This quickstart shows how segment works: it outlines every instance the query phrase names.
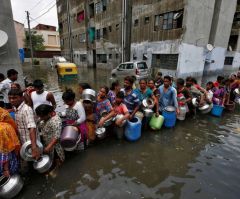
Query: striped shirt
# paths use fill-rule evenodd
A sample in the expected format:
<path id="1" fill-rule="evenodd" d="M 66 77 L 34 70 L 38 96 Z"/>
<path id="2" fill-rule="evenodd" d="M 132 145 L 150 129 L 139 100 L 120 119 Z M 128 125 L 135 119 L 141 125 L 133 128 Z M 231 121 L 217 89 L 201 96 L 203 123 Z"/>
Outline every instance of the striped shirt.
<path id="1" fill-rule="evenodd" d="M 24 144 L 25 142 L 30 140 L 30 134 L 29 129 L 32 128 L 36 128 L 36 125 L 34 119 L 34 114 L 32 108 L 23 102 L 22 103 L 16 110 L 15 114 L 16 122 L 18 129 L 19 137 L 21 144 Z"/>
<path id="2" fill-rule="evenodd" d="M 133 89 L 128 95 L 125 90 L 126 89 L 121 89 L 121 91 L 123 91 L 125 96 L 124 99 L 124 103 L 126 106 L 130 114 L 131 113 L 132 113 L 136 107 L 140 105 L 141 103 L 136 93 L 133 92 Z"/>

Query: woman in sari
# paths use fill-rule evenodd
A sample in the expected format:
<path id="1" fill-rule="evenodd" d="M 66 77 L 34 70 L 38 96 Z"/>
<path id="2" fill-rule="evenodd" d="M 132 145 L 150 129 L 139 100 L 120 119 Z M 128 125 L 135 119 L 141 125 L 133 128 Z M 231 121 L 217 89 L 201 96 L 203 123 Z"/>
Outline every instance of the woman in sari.
<path id="1" fill-rule="evenodd" d="M 1 108 L 0 109 L 0 173 L 1 177 L 3 175 L 7 177 L 14 174 L 18 172 L 19 166 L 19 161 L 17 157 L 17 155 L 20 149 L 20 143 L 18 138 L 16 134 L 16 126 L 13 120 L 7 111 Z"/>

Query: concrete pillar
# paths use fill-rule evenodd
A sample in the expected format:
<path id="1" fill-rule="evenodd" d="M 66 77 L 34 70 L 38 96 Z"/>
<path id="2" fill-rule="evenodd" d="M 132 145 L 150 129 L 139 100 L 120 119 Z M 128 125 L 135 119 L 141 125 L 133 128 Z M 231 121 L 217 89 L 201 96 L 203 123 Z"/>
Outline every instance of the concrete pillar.
<path id="1" fill-rule="evenodd" d="M 2 47 L 0 47 L 0 72 L 6 75 L 7 70 L 12 69 L 16 69 L 19 73 L 19 83 L 23 84 L 23 75 L 19 57 L 15 30 L 14 28 L 14 24 L 12 12 L 11 1 L 9 0 L 1 0 L 0 3 L 0 30 L 6 32 L 8 36 L 8 40 L 6 44 Z"/>
<path id="2" fill-rule="evenodd" d="M 222 0 L 215 1 L 214 15 L 213 16 L 211 30 L 210 34 L 209 43 L 213 45 L 214 49 L 210 52 L 207 55 L 207 62 L 205 62 L 204 73 L 205 74 L 213 74 L 222 73 L 222 72 L 224 68 L 224 62 L 227 50 L 232 27 L 232 24 L 237 4 L 237 0 L 229 0 L 227 1 L 223 0 Z"/>

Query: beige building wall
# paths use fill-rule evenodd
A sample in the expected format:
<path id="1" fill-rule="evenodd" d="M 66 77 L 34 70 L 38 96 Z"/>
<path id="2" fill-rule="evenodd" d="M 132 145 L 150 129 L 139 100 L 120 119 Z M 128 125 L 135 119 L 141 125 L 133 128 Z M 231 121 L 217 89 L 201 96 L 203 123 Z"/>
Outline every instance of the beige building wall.
<path id="1" fill-rule="evenodd" d="M 35 30 L 37 33 L 37 35 L 43 35 L 44 41 L 45 50 L 48 51 L 60 51 L 60 45 L 59 32 L 55 31 L 41 30 Z"/>
<path id="2" fill-rule="evenodd" d="M 14 25 L 16 33 L 17 41 L 18 49 L 23 48 L 24 48 L 24 44 L 25 34 L 24 24 L 20 23 L 21 22 L 14 21 Z"/>

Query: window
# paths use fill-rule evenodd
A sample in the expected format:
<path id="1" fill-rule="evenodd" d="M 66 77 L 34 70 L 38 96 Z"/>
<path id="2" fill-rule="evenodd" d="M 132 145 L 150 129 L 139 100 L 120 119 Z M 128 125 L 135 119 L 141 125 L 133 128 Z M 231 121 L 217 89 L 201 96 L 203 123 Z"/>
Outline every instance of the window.
<path id="1" fill-rule="evenodd" d="M 133 64 L 126 64 L 126 69 L 133 69 Z"/>
<path id="2" fill-rule="evenodd" d="M 122 64 L 119 66 L 120 67 L 118 68 L 122 70 L 126 68 L 125 66 L 127 66 L 125 64 Z"/>
<path id="3" fill-rule="evenodd" d="M 79 39 L 80 43 L 86 42 L 86 33 L 83 33 L 79 35 Z"/>
<path id="4" fill-rule="evenodd" d="M 48 35 L 48 45 L 57 45 L 56 36 L 54 35 Z"/>
<path id="5" fill-rule="evenodd" d="M 109 54 L 109 59 L 112 59 L 112 54 Z"/>
<path id="6" fill-rule="evenodd" d="M 96 32 L 96 40 L 99 40 L 101 36 L 101 34 L 100 36 L 101 32 L 100 29 L 97 29 Z"/>
<path id="7" fill-rule="evenodd" d="M 108 28 L 110 33 L 111 31 L 112 33 L 112 27 L 110 26 Z"/>
<path id="8" fill-rule="evenodd" d="M 97 2 L 95 5 L 95 13 L 97 14 L 102 12 L 102 2 Z"/>
<path id="9" fill-rule="evenodd" d="M 134 21 L 134 26 L 138 26 L 139 22 L 138 18 L 137 20 L 136 18 Z"/>
<path id="10" fill-rule="evenodd" d="M 149 18 L 148 16 L 144 18 L 144 24 L 148 24 L 150 21 L 150 16 Z"/>
<path id="11" fill-rule="evenodd" d="M 120 29 L 119 28 L 119 24 L 116 24 L 116 30 Z"/>
<path id="12" fill-rule="evenodd" d="M 102 30 L 103 34 L 102 32 L 102 37 L 106 39 L 108 37 L 107 32 L 107 28 L 103 28 Z"/>
<path id="13" fill-rule="evenodd" d="M 94 17 L 94 3 L 93 3 L 89 5 L 89 17 L 92 18 Z"/>
<path id="14" fill-rule="evenodd" d="M 119 54 L 116 54 L 115 57 L 117 59 L 119 59 Z"/>
<path id="15" fill-rule="evenodd" d="M 163 16 L 161 15 L 155 15 L 154 27 L 154 31 L 161 29 L 162 29 L 163 21 Z"/>
<path id="16" fill-rule="evenodd" d="M 142 63 L 138 63 L 137 66 L 138 69 L 148 69 L 148 68 L 145 62 L 140 62 Z"/>
<path id="17" fill-rule="evenodd" d="M 83 21 L 84 21 L 85 16 L 84 11 L 84 10 L 80 12 L 77 14 L 77 22 L 80 23 Z"/>
<path id="18" fill-rule="evenodd" d="M 86 62 L 87 60 L 87 55 L 85 54 L 80 54 L 80 61 L 82 62 Z"/>
<path id="19" fill-rule="evenodd" d="M 234 58 L 232 57 L 225 57 L 224 65 L 232 65 L 233 61 Z"/>
<path id="20" fill-rule="evenodd" d="M 152 64 L 151 62 L 152 67 L 167 69 L 171 70 L 175 70 L 177 69 L 178 59 L 178 54 L 152 54 Z"/>
<path id="21" fill-rule="evenodd" d="M 105 54 L 97 54 L 97 63 L 107 63 L 107 55 Z"/>
<path id="22" fill-rule="evenodd" d="M 102 0 L 102 9 L 104 12 L 107 8 L 107 0 Z"/>
<path id="23" fill-rule="evenodd" d="M 163 29 L 166 30 L 174 28 L 173 27 L 173 12 L 168 12 L 170 13 L 165 13 L 163 16 Z"/>

